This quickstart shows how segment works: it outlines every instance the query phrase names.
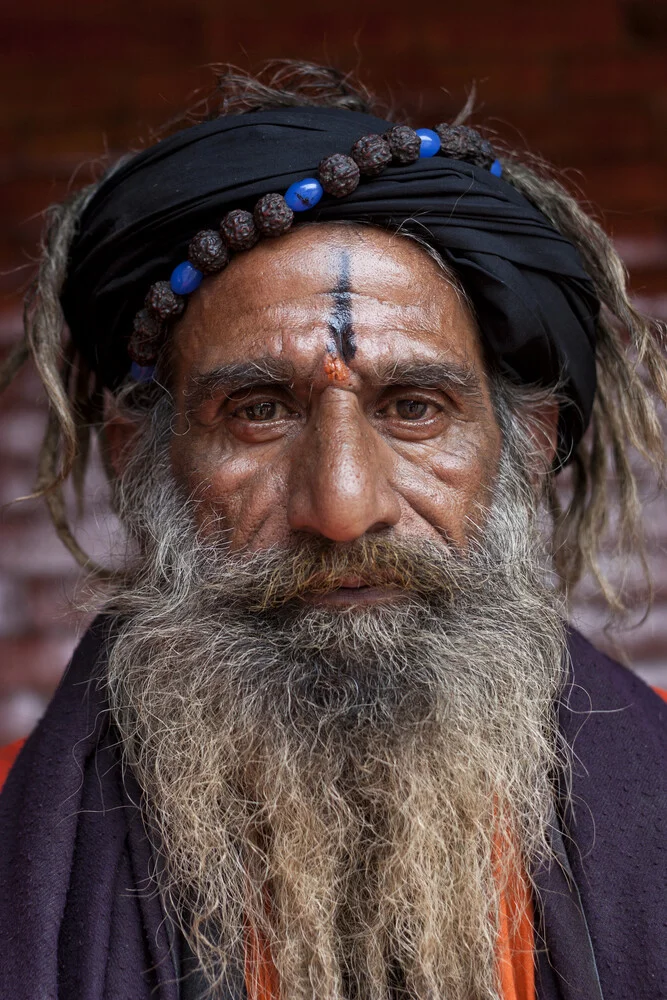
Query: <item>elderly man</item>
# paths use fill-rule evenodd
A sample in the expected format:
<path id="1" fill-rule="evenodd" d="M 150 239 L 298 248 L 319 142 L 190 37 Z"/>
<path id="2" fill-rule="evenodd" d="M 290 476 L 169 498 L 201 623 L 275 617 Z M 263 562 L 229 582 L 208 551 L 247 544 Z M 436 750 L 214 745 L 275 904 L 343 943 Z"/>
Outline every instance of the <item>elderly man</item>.
<path id="1" fill-rule="evenodd" d="M 0 995 L 7 1000 L 235 997 L 251 1000 L 659 1000 L 667 995 L 664 925 L 665 711 L 661 697 L 566 626 L 563 597 L 592 568 L 613 608 L 620 600 L 601 574 L 597 558 L 612 502 L 605 481 L 610 454 L 619 480 L 616 540 L 622 552 L 638 547 L 638 513 L 629 444 L 660 469 L 665 457 L 651 393 L 666 394 L 660 332 L 628 302 L 622 269 L 606 236 L 559 185 L 459 123 L 415 130 L 374 117 L 363 96 L 333 72 L 306 66 L 271 85 L 225 76 L 221 111 L 124 160 L 53 215 L 28 313 L 27 338 L 7 363 L 9 376 L 31 352 L 52 404 L 38 482 L 63 539 L 85 561 L 63 513 L 62 485 L 71 472 L 81 482 L 90 427 L 99 428 L 117 509 L 129 541 L 126 556 L 45 717 L 21 751 L 0 799 Z M 555 501 L 554 476 L 571 463 L 572 494 L 564 510 Z"/>

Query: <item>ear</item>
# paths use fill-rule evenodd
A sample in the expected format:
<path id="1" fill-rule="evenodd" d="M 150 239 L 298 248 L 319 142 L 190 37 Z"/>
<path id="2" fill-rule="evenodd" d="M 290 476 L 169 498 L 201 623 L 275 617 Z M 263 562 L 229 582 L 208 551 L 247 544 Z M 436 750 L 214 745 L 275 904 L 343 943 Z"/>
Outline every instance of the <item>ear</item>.
<path id="1" fill-rule="evenodd" d="M 104 425 L 103 440 L 103 453 L 107 470 L 112 472 L 116 479 L 120 477 L 124 472 L 132 452 L 134 439 L 138 430 L 138 423 L 125 416 L 115 414 L 107 419 Z"/>
<path id="2" fill-rule="evenodd" d="M 525 419 L 530 431 L 533 442 L 533 458 L 531 479 L 535 487 L 539 487 L 540 482 L 543 478 L 552 468 L 557 453 L 558 441 L 559 406 L 557 400 L 550 398 L 531 408 Z"/>

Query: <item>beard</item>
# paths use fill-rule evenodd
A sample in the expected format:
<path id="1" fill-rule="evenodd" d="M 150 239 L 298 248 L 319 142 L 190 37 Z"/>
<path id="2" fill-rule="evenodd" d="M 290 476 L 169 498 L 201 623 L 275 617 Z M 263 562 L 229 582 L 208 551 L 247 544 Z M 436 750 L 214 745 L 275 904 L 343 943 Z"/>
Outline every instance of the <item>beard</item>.
<path id="1" fill-rule="evenodd" d="M 161 861 L 155 878 L 213 993 L 244 968 L 244 930 L 252 926 L 268 946 L 279 977 L 281 1000 L 383 1000 L 401 993 L 417 1000 L 498 1000 L 496 949 L 500 900 L 517 874 L 545 859 L 555 770 L 564 764 L 554 706 L 563 680 L 564 630 L 560 604 L 549 584 L 532 493 L 508 440 L 492 504 L 478 516 L 481 526 L 463 552 L 443 542 L 411 541 L 386 531 L 341 545 L 296 534 L 288 545 L 254 553 L 231 552 L 222 534 L 196 532 L 193 500 L 183 497 L 169 472 L 169 421 L 167 412 L 144 433 L 118 492 L 120 513 L 142 549 L 109 607 L 119 618 L 107 671 L 110 703 L 125 755 L 141 786 L 147 826 Z M 329 591 L 351 576 L 398 590 L 396 601 L 343 610 L 304 602 L 304 596 Z"/>

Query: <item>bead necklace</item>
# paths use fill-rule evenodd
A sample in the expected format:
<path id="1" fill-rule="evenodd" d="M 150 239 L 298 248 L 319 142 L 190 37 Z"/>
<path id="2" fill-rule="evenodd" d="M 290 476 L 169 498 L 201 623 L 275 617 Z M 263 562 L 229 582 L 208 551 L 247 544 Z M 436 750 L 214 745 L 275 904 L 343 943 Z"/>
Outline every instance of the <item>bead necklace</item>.
<path id="1" fill-rule="evenodd" d="M 284 194 L 268 193 L 259 198 L 252 212 L 234 208 L 223 217 L 218 230 L 210 229 L 199 231 L 188 244 L 188 258 L 175 267 L 169 280 L 156 281 L 150 288 L 143 307 L 135 316 L 128 352 L 132 361 L 131 374 L 136 381 L 147 381 L 153 377 L 155 362 L 171 322 L 183 313 L 188 296 L 199 287 L 204 277 L 223 271 L 233 254 L 251 249 L 261 237 L 276 237 L 288 232 L 294 221 L 295 213 L 305 212 L 317 205 L 325 193 L 337 198 L 351 194 L 357 187 L 362 176 L 375 178 L 391 163 L 403 165 L 440 154 L 450 158 L 469 162 L 488 170 L 496 177 L 502 176 L 502 167 L 490 143 L 475 130 L 466 126 L 453 126 L 443 123 L 432 129 L 395 125 L 383 134 L 372 134 L 361 137 L 353 144 L 349 155 L 334 153 L 320 161 L 316 177 L 309 177 L 293 182 Z"/>

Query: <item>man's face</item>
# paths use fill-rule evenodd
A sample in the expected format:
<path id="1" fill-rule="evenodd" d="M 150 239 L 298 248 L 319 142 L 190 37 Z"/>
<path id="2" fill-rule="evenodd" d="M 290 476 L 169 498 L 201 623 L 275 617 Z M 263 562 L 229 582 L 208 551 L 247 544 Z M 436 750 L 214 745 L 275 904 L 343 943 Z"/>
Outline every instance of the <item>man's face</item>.
<path id="1" fill-rule="evenodd" d="M 222 275 L 205 280 L 173 335 L 174 385 L 178 413 L 171 452 L 176 479 L 199 500 L 195 513 L 200 527 L 225 528 L 232 549 L 254 551 L 287 544 L 296 531 L 343 544 L 382 530 L 399 539 L 448 543 L 463 548 L 489 502 L 502 444 L 491 402 L 478 332 L 468 308 L 424 249 L 404 238 L 366 227 L 319 225 L 296 229 L 276 242 L 266 240 L 247 254 L 238 255 Z M 316 598 L 318 602 L 352 604 L 386 599 L 388 594 L 350 579 L 348 585 Z"/>
<path id="2" fill-rule="evenodd" d="M 202 284 L 173 336 L 175 407 L 165 395 L 139 429 L 121 484 L 122 514 L 131 536 L 144 541 L 115 605 L 123 614 L 107 667 L 112 710 L 160 839 L 166 890 L 211 983 L 243 953 L 243 927 L 263 928 L 287 1000 L 302 997 L 389 996 L 397 985 L 416 1000 L 495 996 L 495 952 L 489 916 L 498 912 L 500 888 L 525 858 L 544 857 L 558 744 L 549 724 L 562 670 L 563 630 L 560 606 L 547 582 L 534 499 L 526 488 L 530 448 L 520 421 L 504 416 L 507 428 L 502 448 L 474 321 L 435 263 L 417 244 L 372 229 L 317 225 L 260 245 Z"/>

